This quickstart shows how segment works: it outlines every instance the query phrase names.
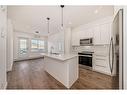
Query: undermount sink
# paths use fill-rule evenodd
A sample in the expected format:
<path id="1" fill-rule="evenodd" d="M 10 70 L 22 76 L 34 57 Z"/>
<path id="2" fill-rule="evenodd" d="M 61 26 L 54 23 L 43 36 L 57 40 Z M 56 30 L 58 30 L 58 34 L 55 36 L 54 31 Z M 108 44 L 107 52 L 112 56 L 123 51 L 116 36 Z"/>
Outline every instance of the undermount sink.
<path id="1" fill-rule="evenodd" d="M 60 55 L 60 53 L 50 53 L 56 55 Z"/>

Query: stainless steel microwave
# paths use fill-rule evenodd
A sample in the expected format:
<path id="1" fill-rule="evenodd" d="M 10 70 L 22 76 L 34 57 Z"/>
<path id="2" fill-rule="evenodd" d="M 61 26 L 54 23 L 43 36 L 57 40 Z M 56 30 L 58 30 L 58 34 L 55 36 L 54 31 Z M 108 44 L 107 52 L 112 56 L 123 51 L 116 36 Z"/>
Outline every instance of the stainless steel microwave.
<path id="1" fill-rule="evenodd" d="M 81 46 L 93 45 L 93 38 L 89 38 L 85 39 L 80 39 L 80 46 Z"/>

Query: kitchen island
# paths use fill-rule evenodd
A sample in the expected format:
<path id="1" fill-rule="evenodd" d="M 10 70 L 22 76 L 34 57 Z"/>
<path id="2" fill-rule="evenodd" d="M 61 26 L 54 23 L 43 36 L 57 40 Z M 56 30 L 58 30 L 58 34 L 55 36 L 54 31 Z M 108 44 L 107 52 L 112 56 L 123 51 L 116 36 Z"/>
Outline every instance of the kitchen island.
<path id="1" fill-rule="evenodd" d="M 46 72 L 47 72 L 57 80 L 62 83 L 65 87 L 70 88 L 75 82 L 78 78 L 78 72 L 79 74 L 78 65 L 78 56 L 74 54 L 65 54 L 67 55 L 63 54 L 59 55 L 53 54 L 45 54 L 44 57 L 44 67 Z"/>

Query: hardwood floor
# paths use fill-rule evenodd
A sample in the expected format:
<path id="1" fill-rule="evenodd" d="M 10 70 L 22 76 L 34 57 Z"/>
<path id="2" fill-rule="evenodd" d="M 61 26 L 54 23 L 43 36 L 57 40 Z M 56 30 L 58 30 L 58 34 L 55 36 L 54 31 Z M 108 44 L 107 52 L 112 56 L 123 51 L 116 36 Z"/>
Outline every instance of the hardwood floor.
<path id="1" fill-rule="evenodd" d="M 50 75 L 46 72 L 44 70 L 44 65 L 43 59 L 35 59 L 37 60 L 32 60 L 17 62 L 15 62 L 13 66 L 13 70 L 7 74 L 8 84 L 7 89 L 68 89 L 64 86 Z M 118 81 L 116 79 L 116 78 L 106 75 L 91 71 L 86 69 L 80 68 L 79 71 L 79 78 L 73 85 L 70 89 L 117 89 L 118 85 L 117 87 Z"/>

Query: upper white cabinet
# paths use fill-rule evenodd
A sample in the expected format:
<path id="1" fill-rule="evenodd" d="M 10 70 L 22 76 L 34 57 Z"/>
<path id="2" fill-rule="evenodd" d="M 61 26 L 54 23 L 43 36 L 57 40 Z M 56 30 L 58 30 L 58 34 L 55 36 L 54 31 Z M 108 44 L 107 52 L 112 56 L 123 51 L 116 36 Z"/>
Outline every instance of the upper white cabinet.
<path id="1" fill-rule="evenodd" d="M 72 32 L 72 45 L 75 46 L 80 46 L 80 39 L 91 38 L 93 37 L 93 29 L 89 28 L 84 28 L 86 29 L 81 29 L 80 31 L 80 29 L 76 31 Z"/>
<path id="2" fill-rule="evenodd" d="M 102 45 L 103 44 L 110 44 L 111 34 L 112 26 L 111 28 L 111 23 L 107 23 L 100 26 L 100 30 L 101 36 L 100 34 L 101 37 L 101 41 L 100 39 Z"/>
<path id="3" fill-rule="evenodd" d="M 106 24 L 99 25 L 94 27 L 94 34 L 93 39 L 94 37 L 94 43 L 95 45 L 102 44 L 110 44 L 111 34 L 112 29 L 111 24 L 112 23 L 104 23 Z"/>
<path id="4" fill-rule="evenodd" d="M 72 32 L 72 46 L 80 46 L 80 39 L 91 38 L 93 38 L 93 44 L 96 45 L 101 45 L 110 44 L 112 29 L 112 24 L 111 26 L 112 22 L 112 17 L 108 17 L 106 18 L 92 22 L 88 24 L 84 25 L 78 27 L 73 29 Z"/>
<path id="5" fill-rule="evenodd" d="M 89 28 L 85 29 L 83 34 L 80 35 L 84 35 L 84 38 L 92 38 L 93 36 L 93 29 L 92 28 Z"/>
<path id="6" fill-rule="evenodd" d="M 96 44 L 100 44 L 100 27 L 99 26 L 95 26 L 93 29 L 94 36 L 93 39 L 93 43 Z"/>

